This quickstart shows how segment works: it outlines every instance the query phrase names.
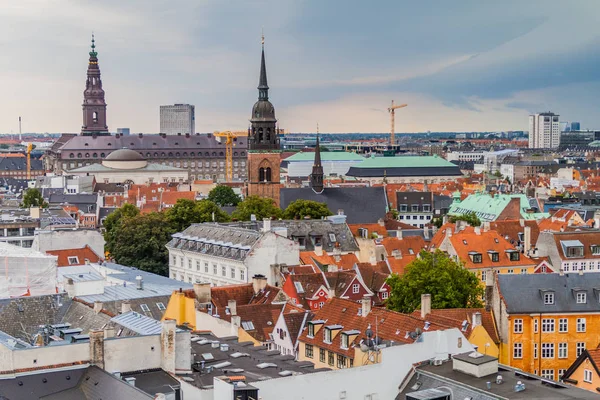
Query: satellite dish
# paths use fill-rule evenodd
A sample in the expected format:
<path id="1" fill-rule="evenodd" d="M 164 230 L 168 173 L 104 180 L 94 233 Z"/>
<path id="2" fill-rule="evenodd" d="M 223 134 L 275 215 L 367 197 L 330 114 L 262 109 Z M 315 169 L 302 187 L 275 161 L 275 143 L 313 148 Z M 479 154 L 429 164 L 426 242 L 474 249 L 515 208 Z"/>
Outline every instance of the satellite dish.
<path id="1" fill-rule="evenodd" d="M 415 330 L 415 332 L 417 335 L 421 335 L 422 334 L 422 330 L 421 329 L 417 327 Z"/>

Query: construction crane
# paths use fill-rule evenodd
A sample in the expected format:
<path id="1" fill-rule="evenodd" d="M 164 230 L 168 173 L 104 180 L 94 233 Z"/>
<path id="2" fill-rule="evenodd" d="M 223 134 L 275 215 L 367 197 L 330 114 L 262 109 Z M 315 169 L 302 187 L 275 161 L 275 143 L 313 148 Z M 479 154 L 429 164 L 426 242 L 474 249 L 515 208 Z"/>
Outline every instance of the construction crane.
<path id="1" fill-rule="evenodd" d="M 26 163 L 26 167 L 27 171 L 26 172 L 27 180 L 30 180 L 31 178 L 31 152 L 33 148 L 33 144 L 29 143 L 27 145 L 27 149 L 26 158 L 27 156 Z"/>
<path id="2" fill-rule="evenodd" d="M 407 107 L 407 104 L 396 105 L 394 104 L 394 100 L 392 100 L 391 104 L 391 108 L 387 108 L 391 115 L 391 126 L 390 139 L 390 143 L 391 145 L 395 144 L 395 110 L 398 109 L 402 108 Z"/>
<path id="3" fill-rule="evenodd" d="M 246 136 L 249 134 L 244 131 L 233 132 L 231 131 L 224 131 L 220 132 L 216 131 L 213 133 L 215 137 L 225 138 L 226 154 L 226 176 L 227 182 L 231 182 L 233 178 L 233 155 L 232 157 L 234 142 L 237 137 Z"/>

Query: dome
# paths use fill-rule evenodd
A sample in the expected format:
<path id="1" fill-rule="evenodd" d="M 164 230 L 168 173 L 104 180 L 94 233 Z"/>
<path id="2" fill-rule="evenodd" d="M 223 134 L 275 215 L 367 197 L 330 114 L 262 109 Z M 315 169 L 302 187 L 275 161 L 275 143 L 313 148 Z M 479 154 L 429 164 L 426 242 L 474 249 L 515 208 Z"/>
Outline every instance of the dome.
<path id="1" fill-rule="evenodd" d="M 141 161 L 145 160 L 143 156 L 137 152 L 133 150 L 127 149 L 120 149 L 115 151 L 114 151 L 108 155 L 105 159 L 107 161 Z"/>
<path id="2" fill-rule="evenodd" d="M 267 100 L 258 100 L 254 105 L 252 111 L 252 120 L 275 120 L 275 113 L 274 108 L 271 102 Z"/>

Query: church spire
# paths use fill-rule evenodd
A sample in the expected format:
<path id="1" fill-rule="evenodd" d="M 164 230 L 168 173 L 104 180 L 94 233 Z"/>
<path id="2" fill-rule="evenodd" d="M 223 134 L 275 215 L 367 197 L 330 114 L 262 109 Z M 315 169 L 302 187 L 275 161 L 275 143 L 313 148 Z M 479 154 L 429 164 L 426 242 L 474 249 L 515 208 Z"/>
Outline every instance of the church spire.
<path id="1" fill-rule="evenodd" d="M 81 133 L 83 135 L 109 135 L 108 128 L 106 124 L 106 109 L 105 94 L 102 85 L 101 75 L 97 56 L 94 33 L 92 34 L 91 45 L 91 50 L 89 53 L 89 61 L 87 71 L 86 87 L 84 91 L 83 110 L 83 123 Z"/>
<path id="2" fill-rule="evenodd" d="M 265 58 L 264 49 L 264 32 L 261 37 L 262 52 L 261 53 L 261 65 L 259 83 L 258 89 L 259 91 L 259 101 L 264 101 L 268 100 L 268 92 L 269 88 L 267 82 L 267 78 Z"/>
<path id="3" fill-rule="evenodd" d="M 319 137 L 318 124 L 317 126 L 317 135 L 315 153 L 314 163 L 310 177 L 310 181 L 311 187 L 315 193 L 320 194 L 324 191 L 324 173 L 321 161 L 320 144 Z"/>

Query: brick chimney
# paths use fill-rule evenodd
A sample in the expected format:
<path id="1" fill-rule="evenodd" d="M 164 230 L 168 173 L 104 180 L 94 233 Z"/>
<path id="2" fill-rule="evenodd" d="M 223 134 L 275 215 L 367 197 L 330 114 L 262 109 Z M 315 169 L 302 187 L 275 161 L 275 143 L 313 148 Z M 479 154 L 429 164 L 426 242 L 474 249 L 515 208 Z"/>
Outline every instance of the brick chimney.
<path id="1" fill-rule="evenodd" d="M 104 370 L 104 330 L 93 330 L 89 332 L 90 340 L 89 344 L 90 346 L 90 364 L 95 365 Z"/>
<path id="2" fill-rule="evenodd" d="M 176 326 L 176 320 L 172 319 L 166 319 L 161 322 L 162 328 L 160 342 L 161 340 L 161 368 L 167 372 L 175 375 L 176 353 L 175 345 L 176 341 L 175 334 Z"/>
<path id="3" fill-rule="evenodd" d="M 266 288 L 267 284 L 267 279 L 265 276 L 261 275 L 254 275 L 252 279 L 253 290 L 255 295 Z"/>
<path id="4" fill-rule="evenodd" d="M 362 317 L 366 317 L 371 311 L 372 302 L 371 299 L 371 295 L 364 295 L 363 299 L 361 300 L 361 304 L 362 312 L 361 310 Z"/>
<path id="5" fill-rule="evenodd" d="M 195 292 L 196 300 L 201 304 L 210 303 L 211 301 L 211 288 L 210 283 L 198 283 L 198 282 L 193 284 L 194 294 Z"/>
<path id="6" fill-rule="evenodd" d="M 121 313 L 124 314 L 131 311 L 131 304 L 129 300 L 123 300 L 121 304 Z"/>
<path id="7" fill-rule="evenodd" d="M 422 294 L 421 297 L 421 318 L 424 319 L 431 313 L 431 294 Z"/>
<path id="8" fill-rule="evenodd" d="M 103 303 L 100 301 L 95 301 L 93 307 L 94 312 L 97 314 L 101 312 L 103 308 Z"/>
<path id="9" fill-rule="evenodd" d="M 237 314 L 237 304 L 236 300 L 232 299 L 228 300 L 228 306 L 230 313 L 231 316 L 236 316 Z"/>

